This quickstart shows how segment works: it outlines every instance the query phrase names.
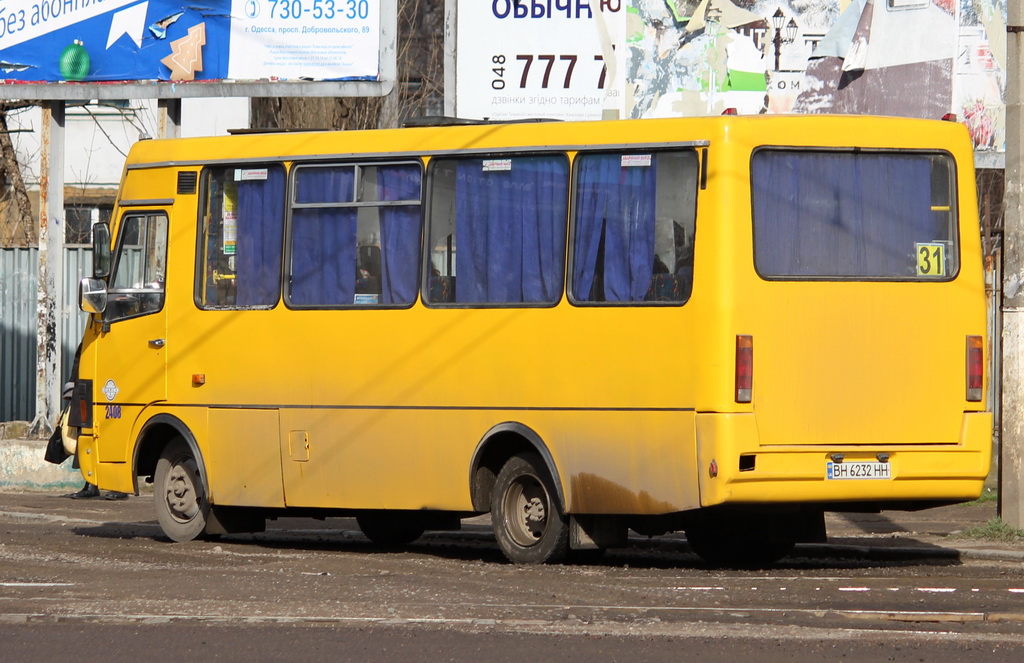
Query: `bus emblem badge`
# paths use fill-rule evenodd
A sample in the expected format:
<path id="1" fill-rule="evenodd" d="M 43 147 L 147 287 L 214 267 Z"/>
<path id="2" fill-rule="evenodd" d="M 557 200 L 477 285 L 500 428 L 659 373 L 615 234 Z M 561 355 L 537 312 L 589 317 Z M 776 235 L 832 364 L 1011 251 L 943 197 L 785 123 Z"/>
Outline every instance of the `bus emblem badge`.
<path id="1" fill-rule="evenodd" d="M 105 384 L 102 391 L 108 401 L 113 401 L 119 392 L 118 388 L 112 379 L 109 379 Z"/>

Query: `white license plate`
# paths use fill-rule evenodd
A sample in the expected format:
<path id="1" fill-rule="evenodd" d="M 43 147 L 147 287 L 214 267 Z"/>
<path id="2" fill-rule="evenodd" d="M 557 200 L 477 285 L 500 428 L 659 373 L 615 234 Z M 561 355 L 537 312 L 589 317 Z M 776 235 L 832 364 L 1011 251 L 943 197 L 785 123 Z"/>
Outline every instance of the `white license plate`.
<path id="1" fill-rule="evenodd" d="M 832 480 L 884 480 L 892 478 L 892 469 L 890 463 L 859 461 L 850 461 L 839 463 L 828 461 L 827 466 L 827 479 Z"/>

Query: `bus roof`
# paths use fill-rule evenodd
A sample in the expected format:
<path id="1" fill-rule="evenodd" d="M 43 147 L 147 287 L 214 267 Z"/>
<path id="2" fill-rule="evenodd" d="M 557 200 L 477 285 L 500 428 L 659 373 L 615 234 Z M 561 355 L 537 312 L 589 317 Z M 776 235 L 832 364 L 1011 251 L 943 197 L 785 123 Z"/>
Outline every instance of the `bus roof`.
<path id="1" fill-rule="evenodd" d="M 145 140 L 134 144 L 127 158 L 127 167 L 188 166 L 228 161 L 334 160 L 353 156 L 382 158 L 398 155 L 435 155 L 520 149 L 562 151 L 601 147 L 648 147 L 715 144 L 723 141 L 759 145 L 917 149 L 940 148 L 955 151 L 959 146 L 971 151 L 967 129 L 957 122 L 871 116 L 809 115 L 756 115 L 578 122 L 480 123 L 361 131 L 245 132 L 218 137 Z"/>

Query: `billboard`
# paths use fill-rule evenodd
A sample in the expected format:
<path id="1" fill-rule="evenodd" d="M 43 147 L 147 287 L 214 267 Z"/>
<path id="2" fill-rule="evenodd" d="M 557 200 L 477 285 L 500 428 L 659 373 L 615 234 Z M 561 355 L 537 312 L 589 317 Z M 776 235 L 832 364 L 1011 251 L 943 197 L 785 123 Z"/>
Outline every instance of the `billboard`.
<path id="1" fill-rule="evenodd" d="M 527 117 L 547 117 L 566 120 L 601 119 L 604 109 L 615 110 L 621 109 L 624 77 L 620 75 L 625 8 L 622 1 L 604 2 L 581 0 L 488 0 L 459 1 L 457 8 L 456 116 L 505 120 Z"/>
<path id="2" fill-rule="evenodd" d="M 485 0 L 458 3 L 454 21 L 456 39 L 454 84 L 448 86 L 450 112 L 466 118 L 513 119 L 543 117 L 570 120 L 607 117 L 640 118 L 718 114 L 728 107 L 743 113 L 854 113 L 939 118 L 952 111 L 968 127 L 979 153 L 1002 153 L 1005 143 L 1006 0 Z M 606 70 L 595 76 L 596 65 L 606 65 Z"/>
<path id="3" fill-rule="evenodd" d="M 155 83 L 158 94 L 117 94 L 121 97 L 154 96 L 248 96 L 237 90 L 225 93 L 225 84 L 266 83 L 304 84 L 349 82 L 366 83 L 361 89 L 380 89 L 394 68 L 395 0 L 205 0 L 199 4 L 173 0 L 0 0 L 0 95 L 36 98 L 77 98 L 97 96 L 77 88 L 91 84 L 94 89 L 110 83 Z M 21 87 L 29 84 L 34 89 L 55 84 L 66 91 L 58 96 L 40 95 Z M 175 94 L 175 90 L 197 84 L 218 84 L 212 89 Z M 337 94 L 338 85 L 332 85 L 323 94 Z M 270 96 L 288 96 L 279 89 Z"/>

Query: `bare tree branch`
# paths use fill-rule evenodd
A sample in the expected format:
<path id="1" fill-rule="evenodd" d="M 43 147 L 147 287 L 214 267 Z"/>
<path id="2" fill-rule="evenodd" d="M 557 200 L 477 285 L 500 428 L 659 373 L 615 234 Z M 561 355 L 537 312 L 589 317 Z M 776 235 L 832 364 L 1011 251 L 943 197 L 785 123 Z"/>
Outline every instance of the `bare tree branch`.
<path id="1" fill-rule="evenodd" d="M 19 103 L 0 103 L 0 180 L 4 184 L 0 199 L 2 206 L 0 213 L 0 246 L 31 246 L 37 242 L 38 232 L 32 214 L 31 205 L 11 137 L 7 119 L 8 112 L 25 108 L 33 104 Z"/>
<path id="2" fill-rule="evenodd" d="M 397 127 L 407 118 L 428 114 L 437 114 L 443 103 L 443 0 L 398 0 L 397 82 L 389 98 L 254 98 L 251 102 L 252 125 L 256 128 L 279 129 L 323 129 L 346 130 Z"/>
<path id="3" fill-rule="evenodd" d="M 112 147 L 125 158 L 127 158 L 127 153 L 120 149 L 110 135 L 104 128 L 98 118 L 86 104 L 82 106 L 83 110 L 90 116 L 97 128 L 106 138 L 111 147 Z M 129 121 L 124 113 L 121 113 L 121 116 L 124 121 Z"/>

